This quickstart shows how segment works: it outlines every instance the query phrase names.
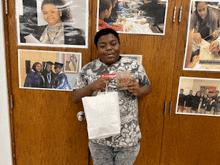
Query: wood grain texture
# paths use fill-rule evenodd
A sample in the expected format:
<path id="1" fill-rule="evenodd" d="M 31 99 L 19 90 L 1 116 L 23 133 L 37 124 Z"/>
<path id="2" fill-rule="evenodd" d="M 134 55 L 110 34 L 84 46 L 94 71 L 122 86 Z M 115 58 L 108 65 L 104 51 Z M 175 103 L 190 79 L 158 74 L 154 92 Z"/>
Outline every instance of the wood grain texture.
<path id="1" fill-rule="evenodd" d="M 219 78 L 220 74 L 216 72 L 202 72 L 184 71 L 182 70 L 185 50 L 186 37 L 187 33 L 188 18 L 188 14 L 190 2 L 189 0 L 177 1 L 179 6 L 183 5 L 183 10 L 182 21 L 179 25 L 178 30 L 178 35 L 176 52 L 174 62 L 172 85 L 169 89 L 170 93 L 169 101 L 173 103 L 171 115 L 167 114 L 165 118 L 165 131 L 163 139 L 164 139 L 162 151 L 161 165 L 196 165 L 194 164 L 203 165 L 210 164 L 215 165 L 219 164 L 219 156 L 220 150 L 217 144 L 220 143 L 219 137 L 220 135 L 218 123 L 219 123 L 219 117 L 192 116 L 186 115 L 175 115 L 175 111 L 178 92 L 179 80 L 180 76 L 192 77 L 215 78 Z"/>
<path id="2" fill-rule="evenodd" d="M 14 109 L 11 118 L 12 124 L 11 128 L 12 134 L 12 141 L 14 141 L 15 149 L 13 152 L 15 155 L 15 159 L 14 164 L 19 165 L 29 164 L 36 165 L 43 165 L 60 164 L 70 165 L 74 164 L 83 165 L 88 165 L 88 150 L 86 124 L 87 123 L 78 121 L 76 115 L 78 111 L 82 110 L 82 105 L 76 105 L 71 102 L 71 92 L 59 91 L 49 91 L 39 90 L 21 89 L 19 88 L 18 65 L 18 49 L 44 50 L 51 51 L 78 52 L 82 52 L 82 65 L 84 65 L 91 60 L 91 45 L 89 41 L 87 49 L 58 48 L 22 46 L 17 46 L 17 39 L 15 13 L 15 2 L 12 0 L 8 0 L 9 8 L 9 14 L 4 20 L 8 20 L 6 32 L 6 36 L 8 36 L 6 43 L 8 43 L 9 50 L 7 53 L 7 59 L 10 65 L 6 68 L 11 71 L 8 74 L 10 82 L 9 90 L 14 94 Z M 92 14 L 92 5 L 89 5 L 90 14 Z M 89 23 L 89 27 L 91 27 L 92 22 L 90 19 Z M 91 37 L 91 33 L 89 33 L 89 40 Z"/>
<path id="3" fill-rule="evenodd" d="M 220 142 L 219 138 L 219 118 L 215 117 L 209 117 L 178 115 L 174 114 L 178 90 L 179 80 L 179 76 L 200 77 L 219 78 L 220 74 L 215 72 L 202 72 L 182 71 L 186 39 L 186 32 L 188 21 L 189 0 L 169 0 L 166 25 L 166 31 L 164 36 L 124 34 L 119 34 L 121 42 L 121 54 L 134 54 L 143 55 L 142 63 L 150 80 L 152 87 L 151 93 L 146 97 L 139 99 L 139 120 L 142 134 L 141 147 L 140 153 L 137 158 L 135 165 L 192 165 L 196 164 L 203 165 L 209 164 L 218 165 L 220 160 L 219 156 L 220 150 L 218 146 Z M 81 104 L 76 105 L 71 102 L 71 92 L 45 91 L 39 90 L 19 89 L 18 84 L 19 79 L 18 74 L 18 58 L 17 49 L 25 49 L 54 51 L 77 52 L 82 52 L 82 66 L 98 57 L 97 51 L 93 41 L 96 31 L 97 0 L 93 0 L 89 1 L 89 36 L 88 49 L 54 48 L 17 46 L 15 14 L 15 1 L 8 0 L 9 8 L 9 15 L 4 17 L 5 22 L 6 46 L 7 75 L 9 87 L 9 93 L 13 93 L 15 102 L 14 110 L 10 112 L 12 141 L 13 142 L 14 164 L 19 165 L 29 164 L 34 165 L 49 165 L 53 164 L 78 165 L 83 165 L 92 164 L 92 160 L 88 150 L 87 137 L 86 122 L 79 122 L 76 117 L 77 112 L 83 109 Z M 177 5 L 177 17 L 179 13 L 179 6 L 183 6 L 182 22 L 178 24 L 178 17 L 173 24 L 173 10 L 175 5 Z M 164 116 L 164 104 L 167 100 L 167 112 Z M 172 100 L 173 106 L 169 115 L 169 104 Z"/>

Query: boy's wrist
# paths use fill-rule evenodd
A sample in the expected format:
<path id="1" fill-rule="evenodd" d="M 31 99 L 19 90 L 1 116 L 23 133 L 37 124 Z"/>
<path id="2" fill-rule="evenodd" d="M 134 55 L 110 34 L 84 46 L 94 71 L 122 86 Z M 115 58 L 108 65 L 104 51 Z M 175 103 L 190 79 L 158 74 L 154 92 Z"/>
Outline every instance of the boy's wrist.
<path id="1" fill-rule="evenodd" d="M 94 85 L 90 84 L 86 87 L 89 93 L 92 93 L 94 91 L 93 86 Z"/>

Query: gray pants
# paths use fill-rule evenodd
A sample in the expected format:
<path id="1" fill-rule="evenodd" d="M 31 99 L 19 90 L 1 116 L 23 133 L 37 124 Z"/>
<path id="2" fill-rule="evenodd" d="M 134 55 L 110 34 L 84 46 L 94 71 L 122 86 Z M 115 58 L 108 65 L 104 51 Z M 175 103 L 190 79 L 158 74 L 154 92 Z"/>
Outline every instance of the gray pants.
<path id="1" fill-rule="evenodd" d="M 135 161 L 140 149 L 140 144 L 137 145 L 132 147 L 121 147 L 115 148 L 104 145 L 102 145 L 89 141 L 89 148 L 92 156 L 93 162 L 94 165 L 133 165 L 133 164 Z"/>

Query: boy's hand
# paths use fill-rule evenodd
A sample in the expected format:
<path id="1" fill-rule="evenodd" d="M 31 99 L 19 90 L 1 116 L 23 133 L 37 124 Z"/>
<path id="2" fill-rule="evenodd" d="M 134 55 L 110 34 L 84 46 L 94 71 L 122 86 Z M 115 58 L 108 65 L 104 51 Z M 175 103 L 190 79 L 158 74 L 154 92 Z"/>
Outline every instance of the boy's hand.
<path id="1" fill-rule="evenodd" d="M 128 85 L 128 91 L 134 95 L 137 96 L 139 96 L 139 91 L 140 87 L 138 82 L 137 82 L 135 78 L 130 78 Z"/>
<path id="2" fill-rule="evenodd" d="M 109 77 L 101 77 L 92 83 L 90 85 L 93 91 L 100 90 L 105 90 L 106 86 L 106 82 L 108 86 L 108 84 L 111 78 Z"/>

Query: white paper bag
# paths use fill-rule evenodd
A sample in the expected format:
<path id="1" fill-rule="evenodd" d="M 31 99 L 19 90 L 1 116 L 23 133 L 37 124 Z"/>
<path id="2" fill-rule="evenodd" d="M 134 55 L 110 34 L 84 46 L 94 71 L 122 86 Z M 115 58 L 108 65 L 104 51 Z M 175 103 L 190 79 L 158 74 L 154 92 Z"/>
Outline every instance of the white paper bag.
<path id="1" fill-rule="evenodd" d="M 120 115 L 119 108 L 118 93 L 116 92 L 107 92 L 109 93 L 101 94 L 96 96 L 84 97 L 82 99 L 84 109 L 87 123 L 87 127 L 89 139 L 99 139 L 106 138 L 112 136 L 114 136 L 120 133 L 121 126 L 120 121 Z"/>

